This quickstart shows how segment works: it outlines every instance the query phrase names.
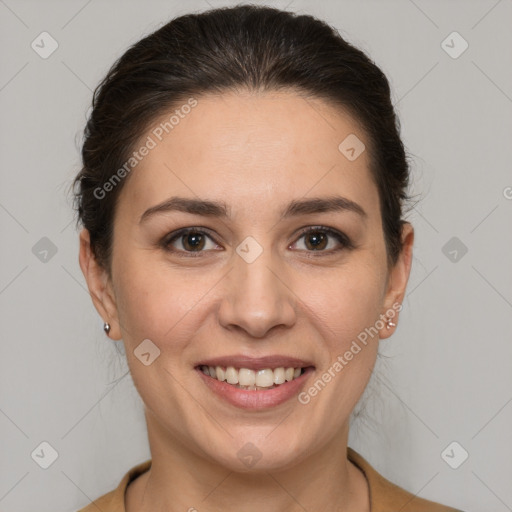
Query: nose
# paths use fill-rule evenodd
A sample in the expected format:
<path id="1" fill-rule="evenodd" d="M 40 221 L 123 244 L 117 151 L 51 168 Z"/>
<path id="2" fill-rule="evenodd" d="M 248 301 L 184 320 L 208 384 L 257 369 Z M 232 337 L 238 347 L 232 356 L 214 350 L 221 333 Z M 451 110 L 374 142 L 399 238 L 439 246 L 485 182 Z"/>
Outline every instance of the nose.
<path id="1" fill-rule="evenodd" d="M 286 276 L 278 262 L 273 260 L 271 250 L 265 250 L 250 264 L 237 254 L 234 255 L 234 266 L 225 279 L 223 291 L 224 295 L 218 312 L 220 325 L 229 330 L 241 329 L 254 338 L 261 338 L 267 336 L 270 330 L 277 327 L 288 328 L 296 322 L 296 299 L 291 287 L 291 283 L 287 283 Z"/>

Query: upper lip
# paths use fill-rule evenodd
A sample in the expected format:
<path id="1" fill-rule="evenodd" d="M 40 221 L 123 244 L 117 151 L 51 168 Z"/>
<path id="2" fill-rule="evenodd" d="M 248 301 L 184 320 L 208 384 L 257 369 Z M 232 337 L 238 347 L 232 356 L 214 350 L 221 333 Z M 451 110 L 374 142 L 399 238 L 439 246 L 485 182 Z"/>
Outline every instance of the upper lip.
<path id="1" fill-rule="evenodd" d="M 282 355 L 278 355 L 257 357 L 252 357 L 241 355 L 232 355 L 230 356 L 222 356 L 203 360 L 197 363 L 196 366 L 210 366 L 214 367 L 218 366 L 225 367 L 231 366 L 235 368 L 242 368 L 251 369 L 255 371 L 265 369 L 271 368 L 273 369 L 281 367 L 290 368 L 288 367 L 299 368 L 304 368 L 309 366 L 313 366 L 311 362 L 296 358 Z"/>

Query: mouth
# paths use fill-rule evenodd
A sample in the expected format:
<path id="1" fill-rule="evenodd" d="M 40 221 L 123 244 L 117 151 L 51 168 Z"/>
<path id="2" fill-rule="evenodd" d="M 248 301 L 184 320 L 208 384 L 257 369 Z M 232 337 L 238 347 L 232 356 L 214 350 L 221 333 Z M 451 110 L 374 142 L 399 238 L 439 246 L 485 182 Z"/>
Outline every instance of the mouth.
<path id="1" fill-rule="evenodd" d="M 218 397 L 237 407 L 245 409 L 262 409 L 276 406 L 289 400 L 298 394 L 304 386 L 306 381 L 314 372 L 315 368 L 311 363 L 293 358 L 279 357 L 248 358 L 241 356 L 212 359 L 206 361 L 202 361 L 194 368 L 209 390 Z"/>
<path id="2" fill-rule="evenodd" d="M 235 388 L 252 391 L 270 390 L 299 378 L 309 367 L 288 367 L 266 368 L 258 370 L 254 370 L 249 368 L 236 368 L 232 366 L 222 367 L 224 366 L 210 366 L 202 365 L 198 367 L 203 374 L 212 378 L 220 382 L 225 382 Z"/>

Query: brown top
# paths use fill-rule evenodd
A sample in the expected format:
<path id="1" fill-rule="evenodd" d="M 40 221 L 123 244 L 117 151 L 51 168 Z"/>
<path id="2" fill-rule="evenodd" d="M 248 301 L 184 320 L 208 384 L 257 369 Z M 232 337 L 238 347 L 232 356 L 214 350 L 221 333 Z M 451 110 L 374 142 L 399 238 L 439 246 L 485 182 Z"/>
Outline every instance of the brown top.
<path id="1" fill-rule="evenodd" d="M 417 497 L 387 480 L 382 476 L 360 455 L 348 446 L 347 455 L 349 460 L 362 470 L 368 482 L 370 493 L 370 512 L 463 512 L 459 510 Z M 126 473 L 116 489 L 104 495 L 77 512 L 114 512 L 125 512 L 125 505 L 124 501 L 125 493 L 129 483 L 150 468 L 152 460 L 150 459 L 135 466 Z"/>

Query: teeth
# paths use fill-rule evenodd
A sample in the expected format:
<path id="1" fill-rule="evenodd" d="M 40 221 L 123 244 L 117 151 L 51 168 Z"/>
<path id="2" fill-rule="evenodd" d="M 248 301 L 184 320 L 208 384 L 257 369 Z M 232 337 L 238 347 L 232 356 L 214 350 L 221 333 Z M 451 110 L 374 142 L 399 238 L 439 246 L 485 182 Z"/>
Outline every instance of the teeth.
<path id="1" fill-rule="evenodd" d="M 256 377 L 255 371 L 254 371 L 250 369 L 241 368 L 238 373 L 238 383 L 243 386 L 254 386 L 257 380 Z M 261 386 L 260 382 L 256 385 Z"/>
<path id="2" fill-rule="evenodd" d="M 274 384 L 279 385 L 279 384 L 283 384 L 285 381 L 285 369 L 282 367 L 278 367 L 280 368 L 277 368 L 273 371 L 274 375 Z"/>
<path id="3" fill-rule="evenodd" d="M 216 379 L 222 382 L 226 380 L 225 371 L 220 367 L 216 367 Z"/>
<path id="4" fill-rule="evenodd" d="M 226 381 L 230 384 L 238 384 L 239 381 L 238 376 L 238 372 L 235 368 L 230 366 L 226 368 L 225 377 L 226 375 Z"/>
<path id="5" fill-rule="evenodd" d="M 272 388 L 299 377 L 302 373 L 302 368 L 287 367 L 289 368 L 280 367 L 275 369 L 264 369 L 256 371 L 251 369 L 243 368 L 237 369 L 231 366 L 224 368 L 219 366 L 215 367 L 203 365 L 201 369 L 203 373 L 222 382 L 226 381 L 230 384 L 240 388 L 249 390 L 266 389 Z"/>
<path id="6" fill-rule="evenodd" d="M 259 370 L 256 374 L 256 386 L 263 387 L 270 387 L 274 385 L 274 377 L 273 370 L 271 369 L 262 369 L 264 370 Z M 300 373 L 300 368 L 299 371 Z"/>

